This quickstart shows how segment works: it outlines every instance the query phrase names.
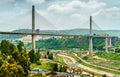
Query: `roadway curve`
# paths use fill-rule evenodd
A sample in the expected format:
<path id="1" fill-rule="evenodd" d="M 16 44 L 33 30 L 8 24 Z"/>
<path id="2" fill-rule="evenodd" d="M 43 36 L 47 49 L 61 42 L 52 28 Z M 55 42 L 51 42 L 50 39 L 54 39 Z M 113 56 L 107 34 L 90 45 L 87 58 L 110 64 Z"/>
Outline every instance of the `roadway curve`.
<path id="1" fill-rule="evenodd" d="M 114 74 L 103 71 L 91 68 L 78 63 L 77 62 L 75 59 L 69 56 L 58 54 L 59 56 L 63 57 L 64 60 L 66 64 L 70 65 L 70 63 L 79 67 L 85 70 L 86 70 L 96 73 L 103 75 L 105 74 L 106 75 L 110 77 L 120 77 L 120 75 L 117 75 L 117 76 Z M 72 61 L 70 62 L 69 62 L 65 59 L 68 58 Z"/>

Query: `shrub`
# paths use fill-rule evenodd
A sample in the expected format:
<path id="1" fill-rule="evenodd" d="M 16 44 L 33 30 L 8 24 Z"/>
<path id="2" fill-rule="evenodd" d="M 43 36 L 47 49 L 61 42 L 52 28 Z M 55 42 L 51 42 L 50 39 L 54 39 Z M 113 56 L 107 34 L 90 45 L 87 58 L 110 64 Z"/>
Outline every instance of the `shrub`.
<path id="1" fill-rule="evenodd" d="M 39 61 L 36 62 L 37 65 L 41 65 L 41 62 Z"/>
<path id="2" fill-rule="evenodd" d="M 88 60 L 89 57 L 88 56 L 84 56 L 83 58 L 84 60 Z"/>

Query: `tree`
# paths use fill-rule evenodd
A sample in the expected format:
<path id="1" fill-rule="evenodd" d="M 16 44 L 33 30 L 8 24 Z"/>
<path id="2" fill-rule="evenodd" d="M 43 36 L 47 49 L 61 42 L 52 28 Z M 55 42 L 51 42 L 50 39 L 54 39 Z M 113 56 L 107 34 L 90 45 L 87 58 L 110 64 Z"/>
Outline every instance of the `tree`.
<path id="1" fill-rule="evenodd" d="M 115 51 L 116 53 L 120 53 L 120 48 L 116 48 Z"/>
<path id="2" fill-rule="evenodd" d="M 29 59 L 30 57 L 30 62 L 35 63 L 38 61 L 39 61 L 40 56 L 39 52 L 34 52 L 36 51 L 32 50 L 28 53 Z"/>
<path id="3" fill-rule="evenodd" d="M 18 65 L 21 65 L 23 68 L 25 73 L 24 76 L 27 77 L 28 75 L 28 70 L 30 70 L 30 63 L 28 58 L 29 57 L 24 54 L 23 54 L 19 57 L 21 57 L 19 60 Z"/>
<path id="4" fill-rule="evenodd" d="M 14 64 L 4 63 L 1 68 L 0 75 L 0 77 L 24 77 L 24 70 L 22 66 L 20 65 Z"/>
<path id="5" fill-rule="evenodd" d="M 10 42 L 7 40 L 3 40 L 1 43 L 1 47 L 0 47 L 2 55 L 3 54 L 8 55 L 9 53 L 9 48 Z"/>
<path id="6" fill-rule="evenodd" d="M 25 44 L 21 41 L 20 40 L 17 46 L 18 50 L 21 51 L 23 50 L 24 45 Z"/>
<path id="7" fill-rule="evenodd" d="M 16 63 L 13 57 L 11 55 L 9 56 L 8 57 L 8 63 L 12 64 L 15 63 Z"/>
<path id="8" fill-rule="evenodd" d="M 3 40 L 1 43 L 0 50 L 1 48 L 1 53 L 5 55 L 6 56 L 10 55 L 14 50 L 16 48 L 14 44 L 11 43 L 7 40 Z"/>
<path id="9" fill-rule="evenodd" d="M 13 57 L 17 64 L 22 66 L 24 70 L 24 76 L 27 77 L 28 73 L 28 70 L 30 70 L 30 63 L 28 57 L 25 53 L 21 52 L 17 51 L 19 50 L 14 50 L 12 54 L 12 58 Z"/>
<path id="10" fill-rule="evenodd" d="M 51 70 L 55 71 L 58 71 L 58 64 L 56 63 L 50 63 L 50 65 L 53 69 Z"/>
<path id="11" fill-rule="evenodd" d="M 53 59 L 53 54 L 52 53 L 48 55 L 48 59 L 54 60 Z"/>
<path id="12" fill-rule="evenodd" d="M 49 53 L 51 52 L 47 51 L 47 55 L 51 54 Z"/>
<path id="13" fill-rule="evenodd" d="M 107 77 L 105 74 L 101 77 Z"/>
<path id="14" fill-rule="evenodd" d="M 32 50 L 28 53 L 29 59 L 30 57 L 30 62 L 35 63 L 35 52 L 36 51 Z"/>
<path id="15" fill-rule="evenodd" d="M 17 49 L 15 49 L 12 54 L 11 54 L 15 61 L 18 62 L 20 58 L 20 51 L 19 53 Z"/>
<path id="16" fill-rule="evenodd" d="M 10 43 L 9 47 L 10 53 L 9 52 L 10 56 L 15 49 L 16 49 L 16 46 L 14 44 Z"/>
<path id="17" fill-rule="evenodd" d="M 0 58 L 0 68 L 2 66 L 3 62 L 2 58 L 1 60 Z"/>
<path id="18" fill-rule="evenodd" d="M 61 69 L 62 72 L 66 72 L 67 68 L 67 66 L 62 66 Z"/>
<path id="19" fill-rule="evenodd" d="M 40 57 L 41 56 L 39 52 L 34 53 L 36 54 L 36 61 L 39 61 Z"/>
<path id="20" fill-rule="evenodd" d="M 54 63 L 53 71 L 58 71 L 58 64 L 56 63 Z"/>
<path id="21" fill-rule="evenodd" d="M 7 40 L 3 40 L 0 45 L 0 48 L 2 55 L 1 57 L 4 57 L 0 59 L 4 59 L 3 58 L 7 60 L 2 61 L 4 60 L 0 60 L 0 66 L 1 68 L 0 73 L 0 77 L 27 77 L 28 75 L 28 70 L 30 70 L 30 64 L 28 56 L 29 55 L 25 52 L 21 52 L 19 51 L 24 51 L 23 48 L 24 45 L 23 42 L 20 41 L 18 45 L 17 44 L 17 48 L 14 44 L 11 43 Z"/>

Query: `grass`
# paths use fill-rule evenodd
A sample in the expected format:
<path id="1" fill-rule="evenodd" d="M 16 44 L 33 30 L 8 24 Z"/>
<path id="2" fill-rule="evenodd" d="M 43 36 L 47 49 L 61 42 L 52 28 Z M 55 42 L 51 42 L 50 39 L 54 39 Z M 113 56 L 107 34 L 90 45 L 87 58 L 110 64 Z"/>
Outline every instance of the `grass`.
<path id="1" fill-rule="evenodd" d="M 94 64 L 98 65 L 109 68 L 114 69 L 120 71 L 120 61 L 112 60 L 108 61 L 103 61 L 97 62 Z M 91 62 L 92 62 L 92 61 L 91 60 Z"/>
<path id="2" fill-rule="evenodd" d="M 40 63 L 41 61 L 41 65 L 38 65 L 34 63 L 32 63 L 30 67 L 33 68 L 39 68 L 47 70 L 52 70 L 52 68 L 49 63 L 51 62 L 41 60 Z"/>
<path id="3" fill-rule="evenodd" d="M 101 60 L 93 57 L 85 56 L 84 56 L 83 59 L 87 61 L 92 61 Z"/>
<path id="4" fill-rule="evenodd" d="M 55 61 L 63 65 L 66 65 L 62 57 L 61 57 L 57 55 L 54 57 L 54 61 Z"/>
<path id="5" fill-rule="evenodd" d="M 103 66 L 107 67 L 118 70 L 120 71 L 120 54 L 111 52 L 96 52 L 96 55 L 107 60 L 108 61 L 104 61 L 102 62 L 101 60 L 101 63 L 97 63 Z"/>
<path id="6" fill-rule="evenodd" d="M 36 74 L 38 75 L 28 76 L 29 77 L 47 77 L 42 75 L 43 74 Z"/>
<path id="7" fill-rule="evenodd" d="M 120 72 L 111 70 L 104 68 L 103 68 L 89 64 L 86 63 L 82 61 L 77 57 L 71 54 L 69 56 L 73 57 L 73 58 L 81 64 L 82 64 L 91 68 L 92 68 L 104 71 L 115 74 L 119 74 L 120 76 Z"/>
<path id="8" fill-rule="evenodd" d="M 120 71 L 120 60 L 111 60 L 100 57 L 92 57 L 84 56 L 83 59 L 92 64 L 93 64 L 104 67 L 109 68 L 111 69 Z"/>
<path id="9" fill-rule="evenodd" d="M 103 58 L 110 60 L 120 60 L 120 54 L 109 52 L 97 52 L 96 55 Z"/>

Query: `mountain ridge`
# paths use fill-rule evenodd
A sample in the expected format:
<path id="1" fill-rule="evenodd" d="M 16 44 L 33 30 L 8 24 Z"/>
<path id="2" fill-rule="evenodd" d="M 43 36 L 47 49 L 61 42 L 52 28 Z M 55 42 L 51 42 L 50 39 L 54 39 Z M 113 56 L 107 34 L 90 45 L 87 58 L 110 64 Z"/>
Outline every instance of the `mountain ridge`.
<path id="1" fill-rule="evenodd" d="M 73 29 L 61 30 L 39 30 L 39 33 L 61 33 L 66 34 L 64 33 L 69 34 L 89 34 L 89 29 L 85 29 L 75 28 L 77 29 Z M 92 30 L 92 33 L 95 34 L 109 34 L 111 36 L 119 36 L 120 34 L 120 30 Z M 14 32 L 32 32 L 32 30 L 30 29 L 21 29 L 17 30 L 12 31 Z M 38 29 L 37 28 L 37 30 L 38 30 Z"/>

